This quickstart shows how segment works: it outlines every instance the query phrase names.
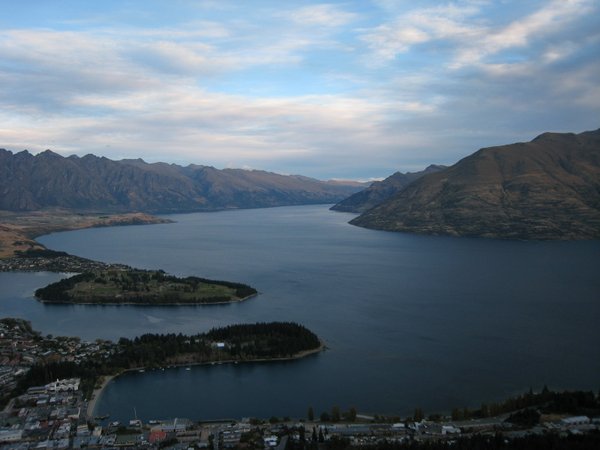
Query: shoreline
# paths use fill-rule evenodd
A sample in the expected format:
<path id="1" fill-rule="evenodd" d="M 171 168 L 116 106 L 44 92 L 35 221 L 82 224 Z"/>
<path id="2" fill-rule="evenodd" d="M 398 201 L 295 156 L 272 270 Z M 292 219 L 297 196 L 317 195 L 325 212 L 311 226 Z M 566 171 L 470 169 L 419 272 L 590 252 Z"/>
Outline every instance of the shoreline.
<path id="1" fill-rule="evenodd" d="M 168 365 L 168 368 L 175 368 L 196 366 L 209 365 L 257 363 L 263 363 L 287 361 L 292 361 L 300 359 L 323 352 L 328 348 L 321 339 L 320 344 L 317 348 L 300 352 L 288 357 L 266 358 L 260 358 L 244 360 L 237 360 L 233 359 L 225 360 L 218 360 L 202 362 L 178 363 Z M 93 390 L 91 397 L 88 403 L 87 411 L 86 411 L 88 420 L 94 420 L 94 412 L 97 403 L 108 384 L 113 380 L 129 372 L 137 372 L 148 369 L 146 366 L 136 367 L 137 368 L 126 369 L 116 374 L 104 376 L 101 386 Z"/>
<path id="2" fill-rule="evenodd" d="M 46 305 L 50 305 L 54 304 L 61 305 L 77 305 L 100 306 L 139 306 L 143 307 L 152 306 L 200 306 L 223 305 L 234 303 L 239 303 L 258 296 L 259 292 L 242 298 L 238 298 L 227 301 L 196 303 L 188 302 L 190 303 L 145 303 L 123 302 L 116 303 L 108 302 L 71 302 L 49 301 L 40 299 L 35 297 L 36 300 Z"/>
<path id="3" fill-rule="evenodd" d="M 16 256 L 18 251 L 24 251 L 33 249 L 42 250 L 47 248 L 36 240 L 41 236 L 61 231 L 73 231 L 83 229 L 119 226 L 159 224 L 173 223 L 173 220 L 156 216 L 151 214 L 138 212 L 117 212 L 109 213 L 86 211 L 79 212 L 57 208 L 53 209 L 19 212 L 0 210 L 0 260 L 9 259 Z"/>
<path id="4" fill-rule="evenodd" d="M 117 374 L 115 375 L 109 375 L 105 376 L 99 388 L 95 388 L 92 393 L 88 404 L 86 412 L 87 420 L 95 420 L 93 415 L 96 404 L 102 393 L 110 381 L 111 381 L 115 378 L 121 374 Z"/>

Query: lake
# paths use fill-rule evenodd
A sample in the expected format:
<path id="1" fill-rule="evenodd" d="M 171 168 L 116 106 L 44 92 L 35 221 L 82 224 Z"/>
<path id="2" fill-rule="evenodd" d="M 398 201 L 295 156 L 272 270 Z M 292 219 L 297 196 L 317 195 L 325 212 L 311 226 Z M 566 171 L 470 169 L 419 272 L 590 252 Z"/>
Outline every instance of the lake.
<path id="1" fill-rule="evenodd" d="M 324 205 L 172 215 L 173 224 L 90 229 L 52 234 L 39 239 L 45 246 L 85 257 L 173 273 L 242 282 L 259 289 L 260 295 L 245 302 L 228 305 L 164 307 L 45 305 L 32 299 L 33 290 L 61 277 L 56 274 L 0 273 L 0 315 L 25 318 L 45 334 L 81 336 L 85 339 L 131 337 L 145 333 L 178 332 L 190 334 L 233 323 L 279 320 L 299 322 L 314 331 L 327 343 L 328 351 L 299 361 L 255 364 L 219 365 L 130 373 L 111 382 L 97 404 L 96 413 L 111 413 L 111 420 L 131 419 L 135 406 L 138 416 L 144 420 L 179 416 L 197 419 L 285 416 L 304 417 L 310 405 L 317 415 L 338 404 L 343 410 L 355 405 L 359 412 L 409 414 L 418 406 L 430 413 L 499 400 L 535 388 L 600 389 L 600 241 L 574 242 L 529 242 L 425 236 L 368 230 L 346 224 L 354 215 L 329 211 Z"/>

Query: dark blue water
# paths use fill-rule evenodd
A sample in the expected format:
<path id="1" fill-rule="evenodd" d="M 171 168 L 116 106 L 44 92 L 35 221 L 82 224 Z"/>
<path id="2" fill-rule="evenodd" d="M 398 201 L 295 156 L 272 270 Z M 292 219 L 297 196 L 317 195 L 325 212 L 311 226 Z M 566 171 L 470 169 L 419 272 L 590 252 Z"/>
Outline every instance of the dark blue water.
<path id="1" fill-rule="evenodd" d="M 45 333 L 110 338 L 153 332 L 195 333 L 230 323 L 281 320 L 300 322 L 324 338 L 330 350 L 304 360 L 284 363 L 204 366 L 124 375 L 109 385 L 96 409 L 120 420 L 131 417 L 135 406 L 139 417 L 146 419 L 179 416 L 194 418 L 304 416 L 309 405 L 319 414 L 335 405 L 367 412 L 406 414 L 418 406 L 430 412 L 448 410 L 455 406 L 474 406 L 540 387 L 595 389 L 600 385 L 600 242 L 523 242 L 419 236 L 368 230 L 347 225 L 351 215 L 331 212 L 323 205 L 170 216 L 176 224 L 93 229 L 49 235 L 40 240 L 48 247 L 95 259 L 146 268 L 160 268 L 177 275 L 193 275 L 244 282 L 255 286 L 262 294 L 249 301 L 231 305 L 196 307 L 161 307 L 41 305 L 30 297 L 35 288 L 55 279 L 57 275 L 0 274 L 2 315 L 25 317 Z"/>

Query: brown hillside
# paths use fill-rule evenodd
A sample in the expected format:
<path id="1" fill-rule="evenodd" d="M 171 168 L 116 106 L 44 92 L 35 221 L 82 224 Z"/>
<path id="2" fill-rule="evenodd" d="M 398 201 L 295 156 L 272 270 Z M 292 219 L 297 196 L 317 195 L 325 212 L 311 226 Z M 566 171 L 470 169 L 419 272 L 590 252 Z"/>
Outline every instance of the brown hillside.
<path id="1" fill-rule="evenodd" d="M 577 134 L 544 133 L 530 142 L 482 149 L 443 171 L 422 177 L 379 206 L 354 219 L 351 223 L 364 227 L 394 231 L 408 231 L 417 233 L 526 239 L 587 239 L 600 238 L 600 130 Z"/>
<path id="2" fill-rule="evenodd" d="M 384 180 L 372 183 L 369 187 L 343 200 L 330 208 L 332 210 L 346 212 L 362 213 L 382 203 L 403 189 L 412 182 L 427 174 L 437 172 L 447 167 L 440 165 L 430 165 L 425 170 L 417 172 L 409 172 L 405 173 L 397 172 L 388 177 Z"/>

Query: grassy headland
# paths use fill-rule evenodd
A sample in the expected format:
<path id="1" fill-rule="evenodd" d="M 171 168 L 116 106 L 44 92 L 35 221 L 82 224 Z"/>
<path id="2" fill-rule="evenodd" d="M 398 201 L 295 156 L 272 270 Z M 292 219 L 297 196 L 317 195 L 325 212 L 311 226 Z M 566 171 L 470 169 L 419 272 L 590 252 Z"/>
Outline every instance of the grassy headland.
<path id="1" fill-rule="evenodd" d="M 128 268 L 124 270 L 114 269 L 100 270 L 82 273 L 59 281 L 37 290 L 35 294 L 39 300 L 49 303 L 104 304 L 168 305 L 177 304 L 209 304 L 241 301 L 257 294 L 255 289 L 244 284 L 193 277 L 180 278 L 166 274 L 162 271 L 151 271 Z"/>
<path id="2" fill-rule="evenodd" d="M 142 213 L 110 214 L 86 212 L 77 213 L 73 211 L 57 209 L 26 212 L 0 211 L 0 259 L 10 258 L 29 250 L 41 250 L 45 247 L 35 240 L 36 237 L 53 232 L 74 230 L 86 228 L 125 225 L 171 223 L 169 220 Z"/>

